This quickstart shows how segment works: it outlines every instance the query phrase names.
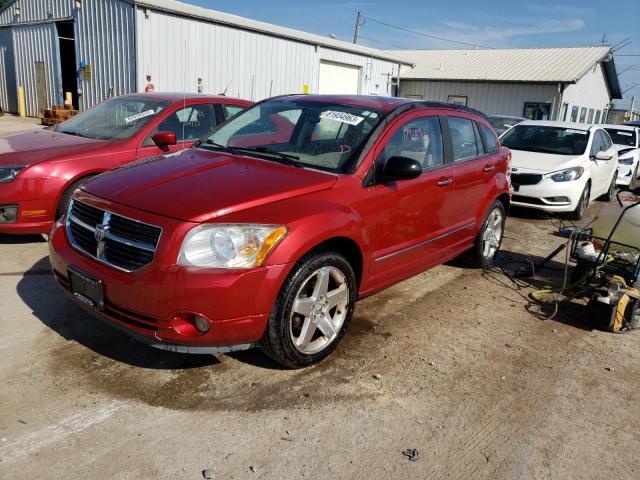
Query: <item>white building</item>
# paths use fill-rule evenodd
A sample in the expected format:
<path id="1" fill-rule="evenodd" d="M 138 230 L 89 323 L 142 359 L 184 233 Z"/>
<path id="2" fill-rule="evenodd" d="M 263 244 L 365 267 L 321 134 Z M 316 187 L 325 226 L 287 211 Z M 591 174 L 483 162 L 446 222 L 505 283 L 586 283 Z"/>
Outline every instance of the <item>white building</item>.
<path id="1" fill-rule="evenodd" d="M 533 119 L 553 119 L 597 123 L 605 120 L 613 99 L 622 97 L 610 46 L 596 47 L 519 49 L 430 50 L 388 51 L 389 54 L 400 55 L 415 65 L 412 67 L 402 67 L 398 96 L 427 100 L 460 103 L 477 109 L 489 115 L 521 116 Z"/>
<path id="2" fill-rule="evenodd" d="M 170 0 L 11 0 L 0 11 L 0 107 L 9 112 L 17 111 L 17 86 L 24 87 L 28 115 L 36 117 L 41 109 L 63 102 L 64 92 L 72 92 L 74 105 L 80 108 L 87 108 L 111 96 L 143 90 L 150 83 L 159 91 L 218 93 L 254 100 L 286 93 L 333 93 L 390 95 L 401 64 L 410 64 L 404 59 L 394 54 L 304 32 L 214 11 Z"/>

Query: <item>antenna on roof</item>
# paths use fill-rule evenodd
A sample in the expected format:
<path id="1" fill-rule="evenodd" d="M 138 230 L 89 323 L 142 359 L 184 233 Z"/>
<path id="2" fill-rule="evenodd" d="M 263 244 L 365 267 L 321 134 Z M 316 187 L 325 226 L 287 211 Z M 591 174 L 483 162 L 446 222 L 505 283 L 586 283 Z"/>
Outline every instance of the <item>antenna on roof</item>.
<path id="1" fill-rule="evenodd" d="M 607 42 L 606 34 L 607 33 L 603 34 L 601 41 L 602 44 L 606 44 Z"/>
<path id="2" fill-rule="evenodd" d="M 230 86 L 232 82 L 232 80 L 230 80 L 228 84 L 224 90 L 224 91 L 218 94 L 218 95 L 223 96 L 225 96 L 227 91 Z"/>

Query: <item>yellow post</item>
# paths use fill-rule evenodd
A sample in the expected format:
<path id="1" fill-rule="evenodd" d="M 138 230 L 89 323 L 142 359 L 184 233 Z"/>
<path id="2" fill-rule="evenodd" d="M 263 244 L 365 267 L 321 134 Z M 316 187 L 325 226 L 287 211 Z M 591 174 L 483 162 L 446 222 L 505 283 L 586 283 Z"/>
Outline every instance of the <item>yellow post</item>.
<path id="1" fill-rule="evenodd" d="M 65 92 L 65 98 L 64 105 L 67 106 L 72 106 L 72 101 L 73 103 L 72 97 L 72 93 L 70 92 Z"/>
<path id="2" fill-rule="evenodd" d="M 18 86 L 18 112 L 20 117 L 26 117 L 26 111 L 25 102 L 24 89 L 22 86 Z"/>

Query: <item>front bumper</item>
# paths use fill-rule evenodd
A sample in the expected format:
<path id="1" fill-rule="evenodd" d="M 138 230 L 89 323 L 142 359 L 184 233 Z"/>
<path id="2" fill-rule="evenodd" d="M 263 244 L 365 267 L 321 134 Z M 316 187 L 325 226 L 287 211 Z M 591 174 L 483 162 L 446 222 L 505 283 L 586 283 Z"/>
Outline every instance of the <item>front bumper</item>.
<path id="1" fill-rule="evenodd" d="M 70 244 L 64 227 L 59 222 L 51 232 L 49 246 L 51 266 L 57 282 L 71 295 L 67 269 L 71 266 L 101 281 L 104 286 L 104 308 L 100 310 L 87 306 L 72 296 L 76 302 L 91 313 L 136 339 L 156 348 L 184 353 L 215 353 L 249 348 L 261 339 L 280 288 L 290 269 L 289 264 L 266 266 L 251 270 L 198 269 L 177 266 L 169 258 L 177 258 L 174 248 L 182 243 L 175 238 L 180 235 L 175 224 L 181 224 L 188 229 L 193 224 L 164 219 L 164 232 L 152 263 L 135 272 L 124 272 L 98 262 L 73 248 Z M 184 319 L 184 313 L 202 315 L 208 319 L 210 328 L 206 333 L 202 333 Z M 138 219 L 157 224 L 159 219 L 139 212 Z M 119 213 L 132 215 L 121 208 Z"/>
<path id="2" fill-rule="evenodd" d="M 565 182 L 556 182 L 550 178 L 544 178 L 540 183 L 533 185 L 520 185 L 518 190 L 513 192 L 512 205 L 552 212 L 570 212 L 575 210 L 585 187 L 587 180 L 584 176 L 575 181 Z"/>
<path id="3" fill-rule="evenodd" d="M 64 187 L 64 182 L 56 178 L 23 178 L 19 177 L 12 181 L 0 184 L 0 206 L 17 205 L 18 209 L 17 217 L 14 221 L 7 223 L 0 221 L 0 234 L 15 234 L 19 235 L 40 234 L 48 234 L 53 226 L 57 201 Z"/>
<path id="4" fill-rule="evenodd" d="M 618 169 L 618 175 L 616 180 L 616 184 L 619 185 L 629 186 L 634 181 L 633 174 L 638 164 L 627 165 L 619 164 Z"/>

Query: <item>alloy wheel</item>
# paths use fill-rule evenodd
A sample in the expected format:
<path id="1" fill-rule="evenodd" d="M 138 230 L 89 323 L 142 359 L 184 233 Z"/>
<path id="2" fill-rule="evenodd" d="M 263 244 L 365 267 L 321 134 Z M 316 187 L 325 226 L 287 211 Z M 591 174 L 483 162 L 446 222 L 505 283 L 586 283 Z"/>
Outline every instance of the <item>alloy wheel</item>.
<path id="1" fill-rule="evenodd" d="M 297 293 L 291 308 L 291 313 L 289 321 L 289 328 L 291 339 L 296 349 L 305 354 L 313 354 L 323 350 L 333 342 L 339 333 L 347 316 L 350 293 L 345 275 L 338 268 L 331 266 L 324 266 L 312 273 L 302 284 Z"/>
<path id="2" fill-rule="evenodd" d="M 489 215 L 487 219 L 483 235 L 482 250 L 485 259 L 490 259 L 494 257 L 497 251 L 500 246 L 503 234 L 503 227 L 504 219 L 503 214 L 500 208 L 494 208 Z"/>

